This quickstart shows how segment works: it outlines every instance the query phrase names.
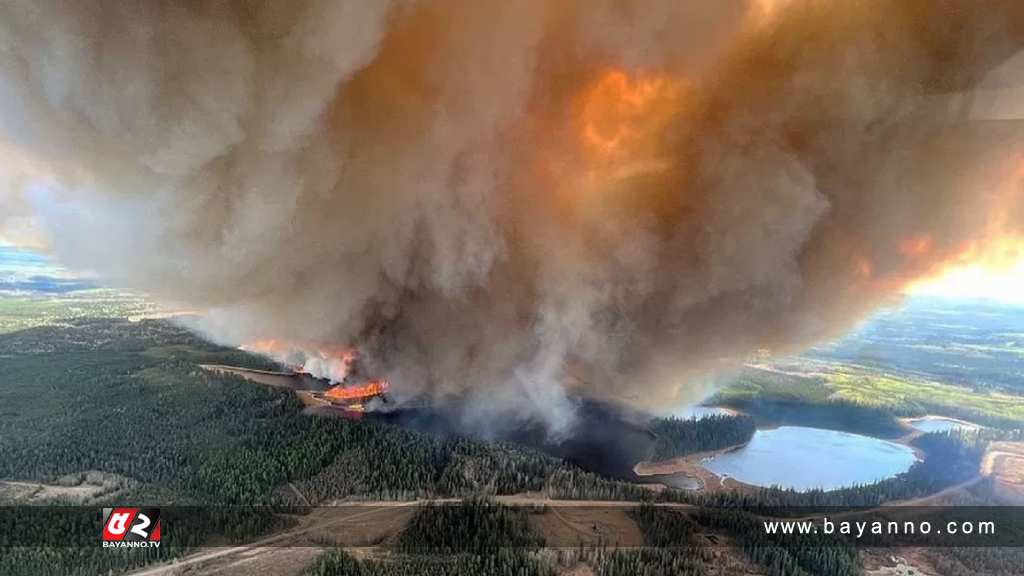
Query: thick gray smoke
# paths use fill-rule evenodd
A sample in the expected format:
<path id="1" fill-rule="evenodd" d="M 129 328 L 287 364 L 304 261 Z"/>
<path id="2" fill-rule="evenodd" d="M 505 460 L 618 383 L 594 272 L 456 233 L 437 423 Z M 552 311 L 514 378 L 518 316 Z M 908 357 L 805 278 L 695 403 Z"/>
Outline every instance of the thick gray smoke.
<path id="1" fill-rule="evenodd" d="M 1004 66 L 1024 45 L 1024 3 L 1014 0 L 741 1 L 613 0 L 486 2 L 475 0 L 116 1 L 11 0 L 0 5 L 0 127 L 8 168 L 17 172 L 0 202 L 21 226 L 29 213 L 54 252 L 68 266 L 94 270 L 110 283 L 206 312 L 204 329 L 222 342 L 241 343 L 264 338 L 357 345 L 399 398 L 456 394 L 477 398 L 481 421 L 498 411 L 535 419 L 557 431 L 571 424 L 572 398 L 581 394 L 663 408 L 701 395 L 703 378 L 760 350 L 792 350 L 838 333 L 914 279 L 1019 232 L 1024 216 L 1018 183 L 1023 159 L 1019 75 Z"/>

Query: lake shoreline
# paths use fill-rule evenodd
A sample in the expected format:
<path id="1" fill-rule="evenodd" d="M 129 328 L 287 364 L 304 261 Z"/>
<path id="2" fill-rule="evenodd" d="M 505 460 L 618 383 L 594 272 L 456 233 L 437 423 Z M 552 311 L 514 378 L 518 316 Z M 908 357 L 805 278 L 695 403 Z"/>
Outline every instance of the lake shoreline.
<path id="1" fill-rule="evenodd" d="M 697 481 L 701 486 L 692 491 L 701 492 L 710 492 L 728 489 L 753 490 L 756 486 L 738 481 L 731 477 L 718 475 L 703 466 L 705 462 L 717 456 L 741 449 L 748 444 L 744 443 L 715 450 L 699 452 L 666 460 L 656 461 L 641 461 L 634 466 L 633 471 L 638 477 L 647 478 L 657 476 L 680 475 Z"/>
<path id="2" fill-rule="evenodd" d="M 748 493 L 756 491 L 768 485 L 740 480 L 731 474 L 724 474 L 714 471 L 706 466 L 708 462 L 718 457 L 747 448 L 750 442 L 716 450 L 699 452 L 680 457 L 659 461 L 644 460 L 639 462 L 632 468 L 635 475 L 645 479 L 678 475 L 688 480 L 695 480 L 700 486 L 691 489 L 696 492 L 715 492 L 725 490 L 734 490 Z M 884 438 L 842 430 L 782 424 L 758 428 L 757 433 L 776 432 L 783 428 L 798 428 L 817 431 L 815 433 L 839 435 L 856 442 L 868 441 L 887 444 L 909 449 L 908 455 L 913 459 L 906 468 L 924 459 L 925 455 L 921 450 L 911 444 L 914 439 L 924 433 L 913 428 L 906 418 L 899 418 L 900 425 L 917 433 L 910 433 L 898 438 Z M 877 482 L 897 475 L 907 470 L 897 472 L 889 473 L 869 481 L 860 481 L 854 478 L 850 478 L 849 485 Z M 822 489 L 828 491 L 840 489 L 844 486 L 826 486 Z M 788 486 L 799 491 L 807 491 L 815 488 Z"/>

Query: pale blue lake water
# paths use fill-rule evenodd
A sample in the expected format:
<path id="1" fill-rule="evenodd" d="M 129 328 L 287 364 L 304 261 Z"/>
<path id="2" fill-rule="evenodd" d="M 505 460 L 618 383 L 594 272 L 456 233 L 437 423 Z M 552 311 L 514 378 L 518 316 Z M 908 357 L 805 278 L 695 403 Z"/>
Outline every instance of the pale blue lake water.
<path id="1" fill-rule="evenodd" d="M 906 471 L 916 460 L 913 451 L 907 446 L 865 436 L 830 430 L 793 426 L 785 426 L 774 429 L 757 431 L 751 441 L 743 448 L 714 457 L 703 465 L 718 476 L 728 476 L 749 484 L 760 486 L 777 486 L 804 491 L 818 488 L 829 490 L 857 484 L 871 483 Z"/>
<path id="2" fill-rule="evenodd" d="M 912 427 L 925 433 L 938 432 L 964 428 L 967 429 L 973 429 L 978 428 L 973 425 L 946 418 L 931 416 L 913 420 L 909 422 Z"/>

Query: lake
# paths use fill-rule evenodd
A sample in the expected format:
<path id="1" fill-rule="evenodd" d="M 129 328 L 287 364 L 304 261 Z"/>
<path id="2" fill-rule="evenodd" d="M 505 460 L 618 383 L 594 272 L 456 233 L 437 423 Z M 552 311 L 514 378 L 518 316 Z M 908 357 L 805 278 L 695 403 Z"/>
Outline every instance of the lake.
<path id="1" fill-rule="evenodd" d="M 908 420 L 908 423 L 914 428 L 925 433 L 940 432 L 957 429 L 976 429 L 979 427 L 973 424 L 947 418 L 932 416 L 926 416 L 926 417 Z"/>
<path id="2" fill-rule="evenodd" d="M 871 483 L 906 471 L 917 460 L 912 449 L 904 445 L 860 435 L 830 430 L 795 426 L 784 426 L 774 429 L 758 430 L 747 445 L 739 449 L 713 457 L 704 463 L 705 468 L 720 476 L 728 476 L 745 483 L 760 486 L 777 486 L 803 491 L 819 488 L 829 490 L 859 484 Z"/>

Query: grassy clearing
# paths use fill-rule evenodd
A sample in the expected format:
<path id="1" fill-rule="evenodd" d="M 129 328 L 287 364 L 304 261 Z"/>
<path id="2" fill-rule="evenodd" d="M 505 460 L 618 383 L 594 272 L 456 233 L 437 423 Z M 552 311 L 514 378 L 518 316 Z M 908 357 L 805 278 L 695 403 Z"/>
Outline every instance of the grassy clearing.
<path id="1" fill-rule="evenodd" d="M 889 375 L 843 370 L 826 375 L 825 388 L 832 391 L 836 398 L 863 405 L 874 406 L 894 406 L 921 407 L 924 411 L 953 416 L 966 411 L 985 417 L 1024 421 L 1024 397 L 1002 393 L 973 390 L 969 388 L 921 380 L 894 377 Z M 953 414 L 948 411 L 958 412 Z"/>
<path id="2" fill-rule="evenodd" d="M 988 389 L 975 389 L 886 373 L 870 367 L 832 362 L 824 368 L 820 362 L 796 369 L 790 364 L 786 373 L 762 368 L 750 368 L 719 392 L 712 402 L 741 407 L 748 404 L 771 403 L 790 405 L 844 407 L 873 410 L 892 416 L 919 416 L 930 414 L 961 418 L 982 424 L 1003 427 L 1014 427 L 1024 423 L 1024 397 Z"/>

